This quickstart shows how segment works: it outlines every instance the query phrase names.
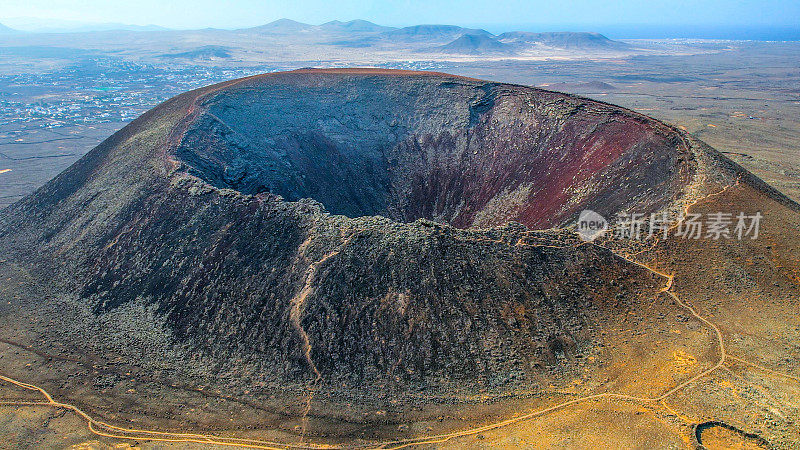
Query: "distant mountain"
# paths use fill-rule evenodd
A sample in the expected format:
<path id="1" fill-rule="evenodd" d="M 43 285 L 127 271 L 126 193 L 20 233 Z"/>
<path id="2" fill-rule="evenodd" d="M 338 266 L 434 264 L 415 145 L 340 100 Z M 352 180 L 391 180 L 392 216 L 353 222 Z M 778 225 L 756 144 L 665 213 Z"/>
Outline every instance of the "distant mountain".
<path id="1" fill-rule="evenodd" d="M 266 32 L 271 33 L 291 33 L 308 31 L 314 28 L 314 25 L 307 24 L 284 18 L 273 21 L 267 24 L 255 27 L 243 29 L 238 31 Z"/>
<path id="2" fill-rule="evenodd" d="M 608 50 L 629 48 L 628 44 L 611 40 L 599 33 L 581 32 L 553 32 L 539 33 L 518 31 L 505 33 L 496 36 L 486 30 L 441 24 L 426 24 L 397 28 L 383 26 L 364 20 L 340 21 L 336 20 L 317 25 L 308 24 L 284 18 L 256 27 L 237 30 L 238 32 L 266 34 L 293 35 L 301 33 L 310 37 L 334 37 L 323 43 L 335 46 L 357 48 L 368 48 L 375 45 L 396 44 L 406 44 L 419 50 L 456 54 L 511 53 L 535 46 L 540 46 L 565 49 Z"/>
<path id="3" fill-rule="evenodd" d="M 397 29 L 384 33 L 385 37 L 409 40 L 417 40 L 421 41 L 428 40 L 450 40 L 455 39 L 463 35 L 476 35 L 492 37 L 493 35 L 487 31 L 480 29 L 463 28 L 458 26 L 450 25 L 416 25 Z"/>
<path id="4" fill-rule="evenodd" d="M 445 45 L 435 48 L 435 50 L 442 53 L 461 54 L 487 54 L 491 53 L 500 54 L 509 54 L 514 52 L 513 46 L 503 43 L 491 36 L 476 34 L 464 34 L 455 40 Z"/>
<path id="5" fill-rule="evenodd" d="M 227 47 L 221 46 L 210 45 L 201 47 L 185 52 L 166 54 L 159 56 L 163 58 L 201 59 L 223 59 L 231 57 L 231 49 Z"/>
<path id="6" fill-rule="evenodd" d="M 75 48 L 97 49 L 99 45 L 125 45 L 132 31 L 142 31 L 135 36 L 147 55 L 164 60 L 168 58 L 180 63 L 191 61 L 200 62 L 228 58 L 242 50 L 246 52 L 257 46 L 261 55 L 263 50 L 272 47 L 290 48 L 289 52 L 304 53 L 299 59 L 316 58 L 312 45 L 333 52 L 349 49 L 466 55 L 536 55 L 585 52 L 636 51 L 627 44 L 611 40 L 601 34 L 585 32 L 560 32 L 540 33 L 517 31 L 496 36 L 486 30 L 441 24 L 424 24 L 399 28 L 384 26 L 366 20 L 332 21 L 316 25 L 284 18 L 256 27 L 239 29 L 167 30 L 160 27 L 117 24 L 89 24 L 71 21 L 10 18 L 2 20 L 16 30 L 44 30 L 49 33 L 74 33 L 68 38 Z M 48 36 L 31 34 L 37 41 L 30 44 L 45 47 L 58 47 L 67 37 L 55 34 Z M 7 36 L 14 30 L 0 24 L 0 35 Z M 170 43 L 173 39 L 187 44 L 176 46 Z M 235 37 L 248 37 L 243 42 L 236 41 Z"/>
<path id="7" fill-rule="evenodd" d="M 394 30 L 397 28 L 379 25 L 365 20 L 353 20 L 344 22 L 342 21 L 334 20 L 318 26 L 317 29 L 338 31 L 361 32 L 384 32 Z"/>
<path id="8" fill-rule="evenodd" d="M 504 33 L 497 37 L 503 43 L 510 44 L 523 45 L 540 44 L 552 47 L 571 49 L 619 49 L 628 48 L 629 45 L 621 42 L 612 40 L 599 33 L 583 32 L 552 32 L 540 33 L 516 31 Z"/>

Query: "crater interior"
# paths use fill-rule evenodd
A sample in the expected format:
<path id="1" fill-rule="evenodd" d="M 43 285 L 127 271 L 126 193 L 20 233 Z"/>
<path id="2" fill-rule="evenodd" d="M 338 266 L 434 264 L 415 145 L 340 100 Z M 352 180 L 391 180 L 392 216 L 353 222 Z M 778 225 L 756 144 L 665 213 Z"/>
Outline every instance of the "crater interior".
<path id="1" fill-rule="evenodd" d="M 688 146 L 677 132 L 662 123 L 613 106 L 543 90 L 428 73 L 411 76 L 364 70 L 350 74 L 317 72 L 275 74 L 256 83 L 246 79 L 225 89 L 225 95 L 207 94 L 199 100 L 175 152 L 190 173 L 220 188 L 230 188 L 250 195 L 268 191 L 292 201 L 310 197 L 320 202 L 331 212 L 352 217 L 380 215 L 406 223 L 422 217 L 462 228 L 495 226 L 514 220 L 534 229 L 562 225 L 586 207 L 610 215 L 635 204 L 640 208 L 658 208 L 677 196 L 690 175 L 687 164 Z"/>

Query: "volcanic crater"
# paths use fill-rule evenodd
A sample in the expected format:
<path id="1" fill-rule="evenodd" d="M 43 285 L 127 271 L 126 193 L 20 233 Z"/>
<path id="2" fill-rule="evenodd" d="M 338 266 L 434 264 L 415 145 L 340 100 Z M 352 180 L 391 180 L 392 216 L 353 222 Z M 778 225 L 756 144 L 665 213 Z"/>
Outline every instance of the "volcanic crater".
<path id="1" fill-rule="evenodd" d="M 206 384 L 224 384 L 235 389 L 306 392 L 309 382 L 327 384 L 327 394 L 363 398 L 399 391 L 444 397 L 479 391 L 499 393 L 512 388 L 533 388 L 600 347 L 604 320 L 619 305 L 639 303 L 656 294 L 663 281 L 601 247 L 582 245 L 565 227 L 585 208 L 610 216 L 622 211 L 653 212 L 673 206 L 696 176 L 696 149 L 680 132 L 660 122 L 618 107 L 555 92 L 434 73 L 367 70 L 305 70 L 250 77 L 186 93 L 160 105 L 124 128 L 31 196 L 3 211 L 0 240 L 83 313 L 55 315 L 59 338 L 90 353 L 119 352 L 144 367 L 182 371 Z"/>
<path id="2" fill-rule="evenodd" d="M 585 207 L 609 215 L 635 205 L 642 210 L 655 210 L 678 197 L 692 172 L 690 148 L 681 135 L 662 123 L 614 106 L 542 90 L 442 75 L 366 71 L 298 72 L 242 80 L 198 98 L 174 153 L 187 172 L 219 188 L 229 188 L 245 194 L 274 193 L 291 202 L 308 197 L 321 202 L 329 212 L 354 217 L 380 215 L 405 223 L 424 218 L 462 228 L 495 226 L 515 221 L 536 229 L 566 224 Z"/>

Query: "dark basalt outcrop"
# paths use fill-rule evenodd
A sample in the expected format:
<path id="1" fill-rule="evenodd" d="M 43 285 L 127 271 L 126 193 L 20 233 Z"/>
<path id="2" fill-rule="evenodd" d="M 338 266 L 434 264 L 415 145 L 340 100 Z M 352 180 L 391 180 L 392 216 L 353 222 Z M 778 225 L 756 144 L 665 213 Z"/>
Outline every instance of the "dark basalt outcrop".
<path id="1" fill-rule="evenodd" d="M 165 320 L 163 334 L 178 348 L 199 353 L 215 364 L 208 375 L 235 372 L 241 381 L 264 380 L 286 386 L 318 379 L 344 391 L 379 395 L 389 385 L 403 388 L 457 384 L 490 387 L 531 382 L 547 369 L 561 366 L 599 342 L 599 316 L 615 302 L 631 302 L 656 292 L 661 281 L 599 247 L 581 244 L 565 231 L 529 231 L 567 225 L 586 207 L 607 215 L 634 208 L 644 213 L 666 208 L 682 195 L 695 170 L 692 148 L 680 134 L 664 124 L 613 106 L 548 91 L 431 73 L 360 70 L 307 70 L 246 78 L 183 94 L 144 114 L 35 193 L 1 212 L 0 241 L 8 253 L 102 316 L 131 303 L 146 304 Z M 142 364 L 177 365 L 152 353 Z M 130 350 L 148 354 L 136 336 L 130 336 Z M 89 345 L 67 335 L 72 345 Z"/>

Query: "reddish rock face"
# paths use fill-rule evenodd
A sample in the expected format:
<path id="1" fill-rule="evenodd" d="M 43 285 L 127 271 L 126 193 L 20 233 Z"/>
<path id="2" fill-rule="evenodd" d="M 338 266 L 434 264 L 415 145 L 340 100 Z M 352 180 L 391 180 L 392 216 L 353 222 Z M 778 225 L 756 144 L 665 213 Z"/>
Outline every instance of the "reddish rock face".
<path id="1" fill-rule="evenodd" d="M 176 155 L 189 172 L 215 185 L 247 193 L 272 192 L 292 201 L 307 197 L 320 201 L 330 212 L 350 216 L 381 215 L 408 222 L 422 217 L 464 228 L 496 226 L 513 220 L 536 229 L 565 224 L 586 207 L 607 215 L 634 206 L 641 212 L 655 209 L 676 198 L 692 173 L 688 146 L 677 132 L 659 122 L 613 106 L 548 91 L 428 73 L 363 72 L 303 71 L 248 79 L 200 98 L 195 112 L 185 120 L 186 131 L 176 148 Z"/>

